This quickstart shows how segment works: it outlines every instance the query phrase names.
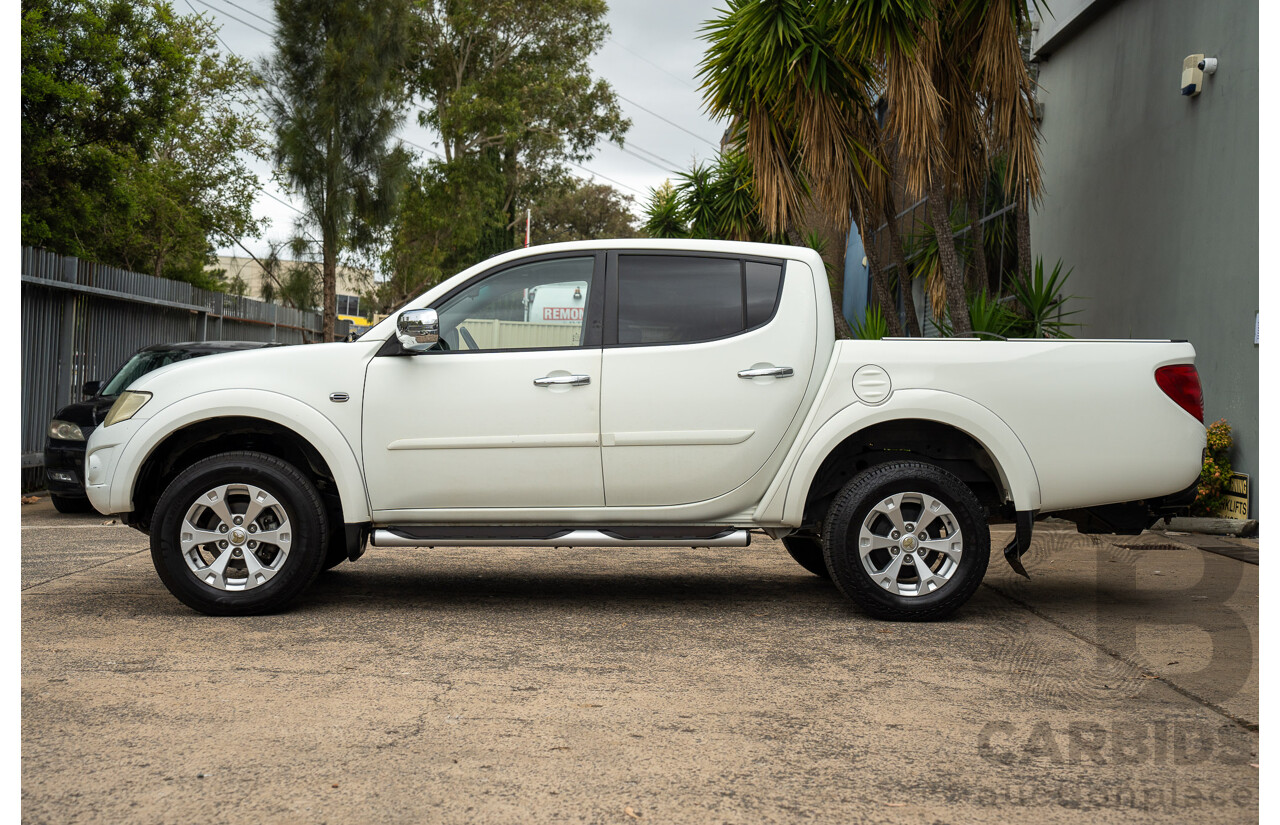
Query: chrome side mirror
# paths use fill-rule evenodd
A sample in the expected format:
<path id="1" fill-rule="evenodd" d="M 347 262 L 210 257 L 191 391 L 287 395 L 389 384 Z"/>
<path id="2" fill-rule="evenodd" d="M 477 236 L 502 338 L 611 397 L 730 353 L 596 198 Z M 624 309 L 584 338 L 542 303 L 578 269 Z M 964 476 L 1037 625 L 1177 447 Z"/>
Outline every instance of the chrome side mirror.
<path id="1" fill-rule="evenodd" d="M 429 308 L 406 310 L 398 315 L 396 325 L 397 337 L 403 349 L 414 353 L 425 352 L 436 347 L 439 341 L 439 322 L 437 310 Z"/>

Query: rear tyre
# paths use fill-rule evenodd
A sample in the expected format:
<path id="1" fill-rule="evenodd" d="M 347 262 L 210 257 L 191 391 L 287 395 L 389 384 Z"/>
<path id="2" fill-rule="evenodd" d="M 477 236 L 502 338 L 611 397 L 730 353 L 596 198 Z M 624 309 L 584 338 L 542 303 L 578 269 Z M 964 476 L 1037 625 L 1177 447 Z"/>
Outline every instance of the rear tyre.
<path id="1" fill-rule="evenodd" d="M 792 535 L 783 538 L 782 542 L 786 550 L 799 565 L 809 572 L 829 581 L 831 577 L 826 565 L 823 547 L 820 539 L 814 536 Z"/>
<path id="2" fill-rule="evenodd" d="M 50 496 L 53 506 L 58 512 L 66 514 L 85 513 L 93 509 L 90 503 L 87 499 L 74 498 L 69 498 L 51 494 Z"/>
<path id="3" fill-rule="evenodd" d="M 936 620 L 950 615 L 973 595 L 987 570 L 991 540 L 981 506 L 969 487 L 952 474 L 933 465 L 914 461 L 904 461 L 874 466 L 851 479 L 833 500 L 824 522 L 823 541 L 828 569 L 839 590 L 872 617 L 902 621 Z"/>
<path id="4" fill-rule="evenodd" d="M 314 580 L 326 558 L 329 525 L 320 496 L 309 478 L 288 462 L 262 452 L 228 452 L 199 461 L 178 475 L 159 499 L 152 518 L 151 545 L 153 563 L 167 589 L 184 604 L 208 615 L 250 615 L 279 610 L 293 600 Z"/>

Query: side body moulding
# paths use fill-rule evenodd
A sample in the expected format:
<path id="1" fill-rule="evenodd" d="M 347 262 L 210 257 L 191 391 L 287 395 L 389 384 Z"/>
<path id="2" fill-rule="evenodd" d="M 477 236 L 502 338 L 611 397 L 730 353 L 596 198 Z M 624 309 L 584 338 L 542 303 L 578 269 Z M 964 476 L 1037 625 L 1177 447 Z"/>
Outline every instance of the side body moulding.
<path id="1" fill-rule="evenodd" d="M 113 478 L 109 479 L 113 496 L 110 505 L 113 512 L 132 511 L 134 489 L 143 464 L 159 444 L 176 431 L 188 425 L 213 418 L 242 417 L 263 419 L 291 430 L 310 443 L 325 461 L 333 475 L 341 499 L 344 523 L 369 522 L 371 518 L 362 469 L 348 440 L 332 421 L 310 406 L 289 396 L 264 390 L 231 389 L 213 391 L 189 397 L 165 407 L 153 417 L 145 420 L 129 440 L 121 446 L 124 451 L 116 465 Z"/>
<path id="2" fill-rule="evenodd" d="M 778 508 L 778 494 L 763 502 L 755 517 L 762 522 L 776 521 L 793 526 L 800 525 L 809 488 L 826 456 L 847 438 L 868 427 L 892 420 L 928 420 L 952 426 L 970 435 L 986 449 L 997 466 L 1002 484 L 1018 510 L 1038 510 L 1040 506 L 1040 488 L 1033 464 L 1024 446 L 1007 424 L 987 408 L 965 397 L 941 391 L 921 389 L 908 389 L 895 391 L 888 401 L 874 407 L 854 403 L 839 410 L 810 436 L 794 462 L 780 512 Z"/>

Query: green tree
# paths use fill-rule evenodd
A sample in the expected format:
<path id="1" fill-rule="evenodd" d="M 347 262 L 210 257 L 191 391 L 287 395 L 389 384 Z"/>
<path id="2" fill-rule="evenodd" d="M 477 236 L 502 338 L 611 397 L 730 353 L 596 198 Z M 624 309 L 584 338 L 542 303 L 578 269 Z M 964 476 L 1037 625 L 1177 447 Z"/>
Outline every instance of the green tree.
<path id="1" fill-rule="evenodd" d="M 275 14 L 278 24 L 275 53 L 262 65 L 267 89 L 267 109 L 275 126 L 275 162 L 280 175 L 305 203 L 305 223 L 318 229 L 322 278 L 324 340 L 336 339 L 336 267 L 342 254 L 369 247 L 377 240 L 381 226 L 391 219 L 410 156 L 392 138 L 403 119 L 410 18 L 405 0 L 275 0 Z"/>
<path id="2" fill-rule="evenodd" d="M 541 244 L 580 240 L 638 237 L 631 209 L 634 199 L 605 184 L 590 183 L 569 177 L 558 190 L 547 194 L 533 209 L 532 242 Z"/>
<path id="3" fill-rule="evenodd" d="M 694 162 L 688 171 L 677 173 L 678 184 L 673 186 L 669 180 L 657 189 L 651 189 L 649 201 L 645 209 L 645 231 L 651 237 L 726 239 L 744 241 L 766 241 L 771 239 L 760 224 L 750 161 L 742 152 L 731 150 L 718 154 L 713 163 Z"/>
<path id="4" fill-rule="evenodd" d="M 654 238 L 688 238 L 687 220 L 683 207 L 682 198 L 670 181 L 666 180 L 657 189 L 650 189 L 648 202 L 645 206 L 643 228 L 648 236 Z"/>
<path id="5" fill-rule="evenodd" d="M 22 24 L 22 238 L 25 243 L 118 266 L 215 287 L 216 279 L 204 272 L 214 246 L 259 233 L 263 221 L 253 218 L 252 205 L 259 183 L 245 163 L 246 156 L 263 156 L 260 121 L 241 106 L 251 95 L 252 74 L 247 63 L 217 51 L 214 28 L 202 17 L 176 15 L 168 2 L 108 0 L 24 0 Z"/>
<path id="6" fill-rule="evenodd" d="M 489 166 L 503 183 L 492 208 L 503 217 L 510 248 L 522 221 L 524 208 L 555 192 L 567 173 L 566 163 L 590 160 L 601 137 L 620 143 L 629 125 L 608 82 L 593 77 L 588 60 L 608 37 L 604 0 L 548 0 L 534 4 L 510 0 L 414 0 L 418 23 L 416 54 L 411 88 L 424 102 L 419 123 L 438 132 L 446 164 L 464 160 Z M 469 178 L 478 173 L 470 164 L 451 176 Z"/>

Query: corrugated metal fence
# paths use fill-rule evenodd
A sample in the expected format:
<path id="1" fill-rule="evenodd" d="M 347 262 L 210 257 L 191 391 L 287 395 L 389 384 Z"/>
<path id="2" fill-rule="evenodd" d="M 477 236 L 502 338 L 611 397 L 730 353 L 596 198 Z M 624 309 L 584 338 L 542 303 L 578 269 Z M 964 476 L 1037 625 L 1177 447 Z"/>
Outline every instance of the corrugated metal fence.
<path id="1" fill-rule="evenodd" d="M 298 344 L 319 340 L 322 315 L 196 288 L 191 285 L 61 256 L 39 249 L 23 247 L 21 267 L 22 381 L 22 447 L 23 489 L 41 485 L 42 454 L 47 424 L 57 408 L 81 399 L 80 389 L 85 381 L 106 379 L 138 349 L 152 344 L 207 340 L 247 340 Z"/>

